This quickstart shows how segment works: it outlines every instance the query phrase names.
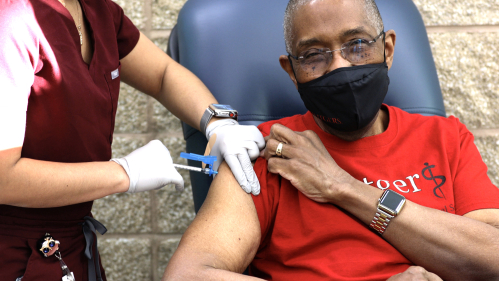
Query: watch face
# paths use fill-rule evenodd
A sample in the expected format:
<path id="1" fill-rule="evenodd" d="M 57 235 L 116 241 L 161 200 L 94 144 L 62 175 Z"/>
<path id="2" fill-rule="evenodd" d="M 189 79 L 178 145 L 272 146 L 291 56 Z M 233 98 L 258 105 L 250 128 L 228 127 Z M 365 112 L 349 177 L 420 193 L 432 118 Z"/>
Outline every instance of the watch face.
<path id="1" fill-rule="evenodd" d="M 216 104 L 212 104 L 210 105 L 213 109 L 218 110 L 233 110 L 231 106 L 230 105 Z"/>
<path id="2" fill-rule="evenodd" d="M 405 199 L 404 197 L 396 193 L 397 192 L 388 191 L 382 199 L 380 203 L 381 204 L 388 209 L 389 209 L 396 214 L 397 214 L 401 207 Z"/>
<path id="3" fill-rule="evenodd" d="M 238 113 L 236 110 L 232 109 L 230 105 L 215 104 L 211 104 L 210 107 L 211 111 L 212 110 L 215 117 L 224 118 L 231 118 L 236 120 L 236 122 L 238 117 Z"/>

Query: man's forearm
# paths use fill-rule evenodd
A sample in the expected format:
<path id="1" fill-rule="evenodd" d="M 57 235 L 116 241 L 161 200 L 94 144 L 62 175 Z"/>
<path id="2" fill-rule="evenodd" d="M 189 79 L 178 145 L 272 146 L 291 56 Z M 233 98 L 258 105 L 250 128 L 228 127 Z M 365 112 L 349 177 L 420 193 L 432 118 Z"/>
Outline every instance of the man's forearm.
<path id="1" fill-rule="evenodd" d="M 499 276 L 499 269 L 496 264 L 499 259 L 499 230 L 485 223 L 464 217 L 447 213 L 442 211 L 426 207 L 407 201 L 400 214 L 391 221 L 382 237 L 392 245 L 411 261 L 437 274 L 447 280 L 497 280 Z M 376 211 L 377 201 L 383 191 L 356 181 L 347 190 L 341 199 L 337 198 L 330 201 L 361 219 L 365 224 L 370 225 Z"/>

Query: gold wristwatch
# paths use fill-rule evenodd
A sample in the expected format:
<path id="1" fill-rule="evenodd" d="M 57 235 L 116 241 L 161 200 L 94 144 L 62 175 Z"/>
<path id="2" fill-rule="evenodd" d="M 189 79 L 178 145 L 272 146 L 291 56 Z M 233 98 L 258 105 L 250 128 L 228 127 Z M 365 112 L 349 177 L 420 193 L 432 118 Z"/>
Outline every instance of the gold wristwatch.
<path id="1" fill-rule="evenodd" d="M 383 194 L 378 201 L 377 210 L 372 222 L 371 221 L 370 227 L 374 229 L 381 235 L 382 235 L 388 226 L 392 219 L 398 215 L 403 207 L 406 201 L 405 197 L 391 190 L 385 190 Z"/>

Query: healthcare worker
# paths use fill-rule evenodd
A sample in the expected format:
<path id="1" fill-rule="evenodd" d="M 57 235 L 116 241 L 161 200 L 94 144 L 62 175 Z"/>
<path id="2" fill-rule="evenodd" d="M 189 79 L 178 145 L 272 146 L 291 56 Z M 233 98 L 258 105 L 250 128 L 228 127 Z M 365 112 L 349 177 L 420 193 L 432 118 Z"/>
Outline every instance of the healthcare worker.
<path id="1" fill-rule="evenodd" d="M 168 149 L 158 141 L 153 141 L 122 158 L 110 160 L 120 80 L 153 97 L 184 122 L 216 138 L 212 151 L 227 160 L 242 187 L 248 192 L 259 193 L 259 186 L 251 166 L 251 159 L 257 157 L 265 142 L 256 127 L 239 125 L 231 118 L 224 118 L 224 113 L 233 112 L 230 108 L 213 105 L 218 102 L 198 78 L 170 58 L 139 31 L 125 15 L 120 7 L 110 0 L 0 0 L 0 253 L 0 281 L 24 280 L 105 280 L 96 246 L 95 231 L 105 232 L 105 228 L 91 216 L 92 200 L 123 192 L 141 192 L 160 188 L 171 183 L 179 190 L 183 190 L 183 179 L 173 166 Z"/>

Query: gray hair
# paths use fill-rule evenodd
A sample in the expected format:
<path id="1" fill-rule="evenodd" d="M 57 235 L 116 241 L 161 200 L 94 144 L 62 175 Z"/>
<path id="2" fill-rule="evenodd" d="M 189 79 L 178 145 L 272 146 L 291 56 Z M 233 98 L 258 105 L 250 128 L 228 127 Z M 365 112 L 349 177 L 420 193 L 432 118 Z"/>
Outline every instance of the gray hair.
<path id="1" fill-rule="evenodd" d="M 292 50 L 291 43 L 293 39 L 292 28 L 292 22 L 294 14 L 298 9 L 300 7 L 314 0 L 290 0 L 286 8 L 283 27 L 284 27 L 284 36 L 286 47 L 286 51 L 290 54 Z M 377 6 L 374 0 L 358 0 L 364 2 L 364 7 L 366 15 L 368 20 L 377 31 L 378 34 L 382 32 L 384 28 L 382 19 Z"/>

